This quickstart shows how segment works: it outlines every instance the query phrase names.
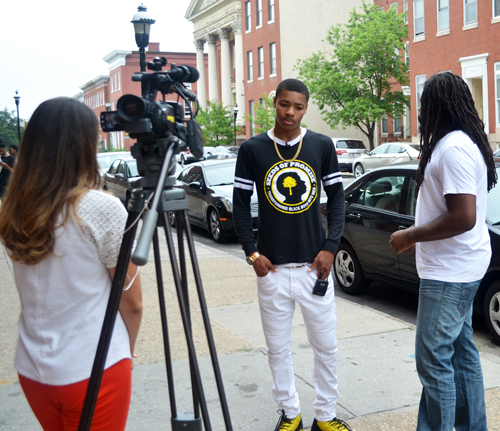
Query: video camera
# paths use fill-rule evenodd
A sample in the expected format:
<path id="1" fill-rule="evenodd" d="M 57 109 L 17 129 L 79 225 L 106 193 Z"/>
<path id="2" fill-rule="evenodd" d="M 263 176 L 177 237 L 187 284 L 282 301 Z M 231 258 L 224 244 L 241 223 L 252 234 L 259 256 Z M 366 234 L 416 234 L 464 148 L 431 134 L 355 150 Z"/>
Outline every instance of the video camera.
<path id="1" fill-rule="evenodd" d="M 172 65 L 171 71 L 162 71 L 162 67 L 167 64 L 167 59 L 163 57 L 157 57 L 152 61 L 148 62 L 147 67 L 155 73 L 135 73 L 131 80 L 141 82 L 142 97 L 130 94 L 122 96 L 117 103 L 117 110 L 102 112 L 100 117 L 101 127 L 104 132 L 123 131 L 127 132 L 131 138 L 137 139 L 137 144 L 131 147 L 131 153 L 138 161 L 138 170 L 140 175 L 146 178 L 147 184 L 141 185 L 155 184 L 154 173 L 159 172 L 158 165 L 164 156 L 167 142 L 176 141 L 176 154 L 189 148 L 190 152 L 199 160 L 203 155 L 203 137 L 201 128 L 195 119 L 198 111 L 198 106 L 195 113 L 190 109 L 190 118 L 185 120 L 184 103 L 155 99 L 159 90 L 162 94 L 164 100 L 166 94 L 175 93 L 186 103 L 197 102 L 196 96 L 184 87 L 183 82 L 197 82 L 200 73 L 193 67 L 185 65 L 178 66 Z M 157 163 L 152 162 L 155 158 Z"/>

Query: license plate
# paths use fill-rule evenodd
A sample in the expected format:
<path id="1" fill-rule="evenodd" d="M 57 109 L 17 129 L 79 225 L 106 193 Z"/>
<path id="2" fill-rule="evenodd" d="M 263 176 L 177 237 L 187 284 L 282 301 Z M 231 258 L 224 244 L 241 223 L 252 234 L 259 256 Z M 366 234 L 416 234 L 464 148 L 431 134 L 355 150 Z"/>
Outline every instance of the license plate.
<path id="1" fill-rule="evenodd" d="M 354 158 L 360 157 L 360 154 L 358 153 L 354 153 L 352 154 Z"/>

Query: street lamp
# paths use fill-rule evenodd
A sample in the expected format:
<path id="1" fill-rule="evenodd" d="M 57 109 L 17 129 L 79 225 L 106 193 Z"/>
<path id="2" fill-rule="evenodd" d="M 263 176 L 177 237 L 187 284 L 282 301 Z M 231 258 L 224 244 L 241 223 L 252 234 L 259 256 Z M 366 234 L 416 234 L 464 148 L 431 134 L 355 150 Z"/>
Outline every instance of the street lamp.
<path id="1" fill-rule="evenodd" d="M 20 95 L 19 97 L 18 92 L 16 89 L 16 95 L 14 96 L 15 102 L 17 109 L 17 122 L 18 138 L 19 144 L 21 140 L 20 131 L 20 124 L 19 109 Z"/>
<path id="2" fill-rule="evenodd" d="M 139 48 L 140 56 L 140 66 L 141 72 L 146 72 L 146 60 L 145 49 L 148 45 L 149 41 L 150 25 L 156 22 L 147 12 L 147 8 L 142 5 L 138 7 L 138 12 L 134 16 L 132 21 L 130 21 L 134 24 L 135 36 L 136 42 Z"/>
<path id="3" fill-rule="evenodd" d="M 237 116 L 239 109 L 237 103 L 236 103 L 233 109 L 234 115 L 234 144 L 236 147 L 236 122 Z"/>

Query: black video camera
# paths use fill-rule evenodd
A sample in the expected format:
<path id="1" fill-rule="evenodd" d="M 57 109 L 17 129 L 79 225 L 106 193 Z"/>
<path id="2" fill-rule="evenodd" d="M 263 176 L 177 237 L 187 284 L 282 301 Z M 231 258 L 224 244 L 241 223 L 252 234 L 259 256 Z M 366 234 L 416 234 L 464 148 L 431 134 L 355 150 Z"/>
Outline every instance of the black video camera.
<path id="1" fill-rule="evenodd" d="M 135 95 L 124 95 L 117 101 L 117 110 L 102 112 L 100 117 L 101 127 L 104 132 L 121 131 L 127 132 L 131 138 L 136 139 L 139 144 L 165 139 L 169 139 L 173 136 L 179 139 L 177 152 L 189 148 L 190 152 L 198 159 L 203 156 L 203 137 L 201 128 L 195 119 L 197 112 L 193 114 L 193 109 L 189 109 L 190 118 L 186 121 L 183 103 L 162 100 L 156 101 L 157 92 L 160 91 L 164 95 L 170 93 L 175 93 L 187 103 L 197 102 L 196 96 L 186 89 L 182 82 L 196 82 L 199 77 L 199 72 L 191 66 L 182 65 L 177 67 L 173 64 L 171 70 L 163 72 L 162 67 L 166 65 L 167 61 L 165 57 L 157 58 L 147 64 L 148 69 L 154 70 L 154 73 L 134 73 L 132 80 L 141 82 L 142 98 Z M 136 158 L 137 150 L 131 152 Z M 140 172 L 141 176 L 147 174 Z"/>

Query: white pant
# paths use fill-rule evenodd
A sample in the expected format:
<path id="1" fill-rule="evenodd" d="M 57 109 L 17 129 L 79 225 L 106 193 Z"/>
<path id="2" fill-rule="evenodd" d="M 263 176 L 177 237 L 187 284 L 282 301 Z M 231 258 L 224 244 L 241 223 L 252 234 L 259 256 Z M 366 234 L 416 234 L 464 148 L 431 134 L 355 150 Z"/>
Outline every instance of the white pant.
<path id="1" fill-rule="evenodd" d="M 317 421 L 328 421 L 336 416 L 336 406 L 338 395 L 338 382 L 336 374 L 337 358 L 337 342 L 335 333 L 337 321 L 333 279 L 330 273 L 327 294 L 323 297 L 311 294 L 317 277 L 317 271 L 307 272 L 308 265 L 296 268 L 289 268 L 295 264 L 278 265 L 278 273 L 269 272 L 265 277 L 257 277 L 258 293 L 262 324 L 266 340 L 269 364 L 274 378 L 273 397 L 278 404 L 278 409 L 284 409 L 287 417 L 294 418 L 300 413 L 299 397 L 296 390 L 291 351 L 292 321 L 296 302 L 300 305 L 309 341 L 313 348 L 314 358 L 313 381 L 316 393 L 314 405 Z"/>

